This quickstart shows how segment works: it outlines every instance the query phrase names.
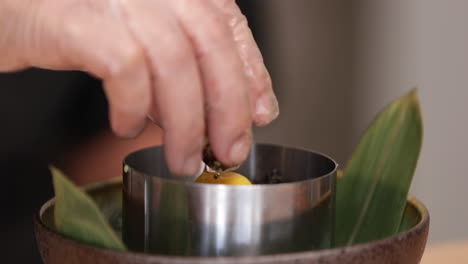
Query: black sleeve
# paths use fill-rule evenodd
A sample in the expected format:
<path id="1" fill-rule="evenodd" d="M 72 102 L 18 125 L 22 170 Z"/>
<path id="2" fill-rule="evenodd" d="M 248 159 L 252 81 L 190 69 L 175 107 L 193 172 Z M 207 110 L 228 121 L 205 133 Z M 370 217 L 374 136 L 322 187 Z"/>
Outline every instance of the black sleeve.
<path id="1" fill-rule="evenodd" d="M 48 159 L 57 153 L 67 145 L 83 139 L 107 125 L 107 107 L 104 95 L 99 81 L 81 72 L 63 72 L 31 69 L 26 71 L 9 74 L 0 74 L 0 159 L 26 155 L 40 157 L 44 159 Z"/>
<path id="2" fill-rule="evenodd" d="M 107 126 L 107 104 L 99 81 L 82 72 L 62 72 L 31 69 L 23 72 L 7 74 L 0 74 L 0 161 L 1 179 L 0 202 L 3 212 L 0 218 L 0 250 L 2 257 L 2 263 L 40 263 L 40 258 L 36 249 L 32 226 L 32 217 L 42 203 L 53 196 L 51 180 L 47 167 L 48 163 L 66 151 L 69 146 L 78 143 Z"/>

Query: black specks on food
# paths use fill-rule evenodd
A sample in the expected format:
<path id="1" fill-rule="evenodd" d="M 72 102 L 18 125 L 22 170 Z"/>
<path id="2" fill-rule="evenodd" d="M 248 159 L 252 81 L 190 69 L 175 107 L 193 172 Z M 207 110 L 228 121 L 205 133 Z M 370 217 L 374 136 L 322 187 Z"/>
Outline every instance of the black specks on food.
<path id="1" fill-rule="evenodd" d="M 273 170 L 266 174 L 262 179 L 256 180 L 253 181 L 254 184 L 276 184 L 283 183 L 287 182 L 283 178 L 278 169 L 273 169 Z"/>

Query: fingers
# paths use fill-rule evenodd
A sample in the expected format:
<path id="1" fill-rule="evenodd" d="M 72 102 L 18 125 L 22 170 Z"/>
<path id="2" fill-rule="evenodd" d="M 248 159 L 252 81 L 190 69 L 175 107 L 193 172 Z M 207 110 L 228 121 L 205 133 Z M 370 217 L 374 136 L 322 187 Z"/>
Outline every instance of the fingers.
<path id="1" fill-rule="evenodd" d="M 201 72 L 204 90 L 208 135 L 212 149 L 218 160 L 227 165 L 234 165 L 242 163 L 247 155 L 251 142 L 251 134 L 250 129 L 252 120 L 250 107 L 248 86 L 243 71 L 242 63 L 238 54 L 232 37 L 232 33 L 227 23 L 226 17 L 209 1 L 188 1 L 176 1 L 180 5 L 174 6 L 184 30 L 191 38 L 194 46 Z"/>
<path id="2" fill-rule="evenodd" d="M 235 40 L 238 52 L 243 62 L 245 71 L 249 84 L 253 110 L 253 119 L 255 124 L 259 126 L 266 125 L 275 119 L 279 113 L 279 109 L 277 100 L 272 88 L 272 84 L 270 76 L 265 66 L 262 55 L 258 47 L 250 29 L 246 18 L 241 12 L 234 0 L 212 0 L 222 12 L 226 15 L 233 33 L 234 40 Z"/>
<path id="3" fill-rule="evenodd" d="M 24 54 L 19 65 L 28 65 L 53 69 L 76 69 L 83 70 L 103 79 L 104 87 L 109 103 L 110 120 L 112 128 L 119 136 L 134 137 L 143 129 L 147 115 L 156 118 L 165 131 L 164 138 L 167 162 L 175 174 L 190 174 L 198 170 L 204 134 L 208 134 L 211 146 L 217 158 L 226 165 L 237 165 L 245 160 L 251 141 L 252 111 L 255 123 L 265 124 L 271 121 L 277 113 L 270 80 L 262 61 L 261 55 L 239 10 L 227 5 L 218 7 L 215 0 L 182 0 L 176 1 L 122 0 L 118 1 L 77 2 L 72 5 L 67 1 L 55 1 L 41 2 L 22 32 L 20 46 Z M 230 28 L 226 14 L 229 10 L 232 15 Z M 57 17 L 50 14 L 62 14 Z"/>
<path id="4" fill-rule="evenodd" d="M 205 125 L 203 105 L 203 90 L 194 51 L 188 38 L 169 9 L 153 1 L 142 0 L 122 1 L 122 6 L 131 31 L 136 39 L 144 46 L 148 56 L 153 80 L 153 97 L 154 103 L 152 113 L 159 121 L 164 130 L 164 138 L 166 159 L 171 170 L 174 174 L 189 175 L 194 174 L 200 169 L 203 138 L 205 131 Z"/>
<path id="5" fill-rule="evenodd" d="M 54 30 L 50 30 L 53 26 L 49 26 L 49 43 L 56 43 L 56 47 L 51 45 L 50 49 L 42 49 L 52 54 L 59 54 L 50 56 L 51 60 L 46 60 L 47 54 L 38 54 L 36 60 L 33 65 L 56 69 L 81 69 L 103 79 L 104 88 L 109 104 L 110 123 L 114 132 L 118 135 L 124 137 L 134 137 L 145 127 L 146 115 L 151 104 L 150 75 L 147 69 L 144 50 L 130 35 L 123 24 L 119 25 L 116 19 L 109 19 L 105 16 L 101 16 L 85 9 L 81 12 L 76 9 L 72 17 L 68 17 L 66 23 L 58 23 Z"/>

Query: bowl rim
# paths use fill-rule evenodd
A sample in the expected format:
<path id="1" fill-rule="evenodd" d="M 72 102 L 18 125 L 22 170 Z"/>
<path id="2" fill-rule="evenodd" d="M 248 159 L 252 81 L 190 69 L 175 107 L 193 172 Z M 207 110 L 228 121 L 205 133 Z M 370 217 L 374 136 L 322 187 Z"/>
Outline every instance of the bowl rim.
<path id="1" fill-rule="evenodd" d="M 126 251 L 96 247 L 67 237 L 57 232 L 46 225 L 42 220 L 43 213 L 54 204 L 56 198 L 52 198 L 43 204 L 38 212 L 34 216 L 34 222 L 48 234 L 72 245 L 93 251 L 99 251 L 105 254 L 110 254 L 125 257 L 132 256 L 132 258 L 164 261 L 178 263 L 191 263 L 195 260 L 201 263 L 213 264 L 218 263 L 250 263 L 254 259 L 260 263 L 271 263 L 271 261 L 286 261 L 294 259 L 300 259 L 321 258 L 347 252 L 358 252 L 373 247 L 380 247 L 390 243 L 395 240 L 399 241 L 408 236 L 422 232 L 428 227 L 430 220 L 429 213 L 425 205 L 413 196 L 409 195 L 407 201 L 408 204 L 415 208 L 421 217 L 418 223 L 409 229 L 394 235 L 381 239 L 353 245 L 327 249 L 275 254 L 252 256 L 203 257 L 191 256 L 177 256 L 153 254 L 128 250 Z M 90 192 L 105 188 L 110 186 L 122 184 L 122 177 L 117 177 L 106 180 L 86 185 L 82 187 L 86 192 Z"/>

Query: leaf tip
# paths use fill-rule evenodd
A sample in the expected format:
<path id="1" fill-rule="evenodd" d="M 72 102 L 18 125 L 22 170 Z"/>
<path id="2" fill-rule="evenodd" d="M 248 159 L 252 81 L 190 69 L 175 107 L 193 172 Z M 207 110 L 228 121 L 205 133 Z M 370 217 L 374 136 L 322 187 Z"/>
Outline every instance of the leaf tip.
<path id="1" fill-rule="evenodd" d="M 419 93 L 419 89 L 416 87 L 415 87 L 408 93 L 407 97 L 414 103 L 418 105 L 419 105 L 419 99 L 418 95 Z"/>
<path id="2" fill-rule="evenodd" d="M 52 175 L 61 174 L 61 171 L 59 169 L 52 165 L 49 165 L 48 167 L 50 172 L 51 172 Z"/>
<path id="3" fill-rule="evenodd" d="M 421 133 L 423 133 L 422 122 L 422 118 L 421 107 L 419 98 L 418 93 L 419 89 L 416 87 L 414 87 L 408 94 L 407 96 L 409 100 L 409 103 L 415 108 L 417 119 L 418 117 L 419 124 L 421 131 Z"/>

